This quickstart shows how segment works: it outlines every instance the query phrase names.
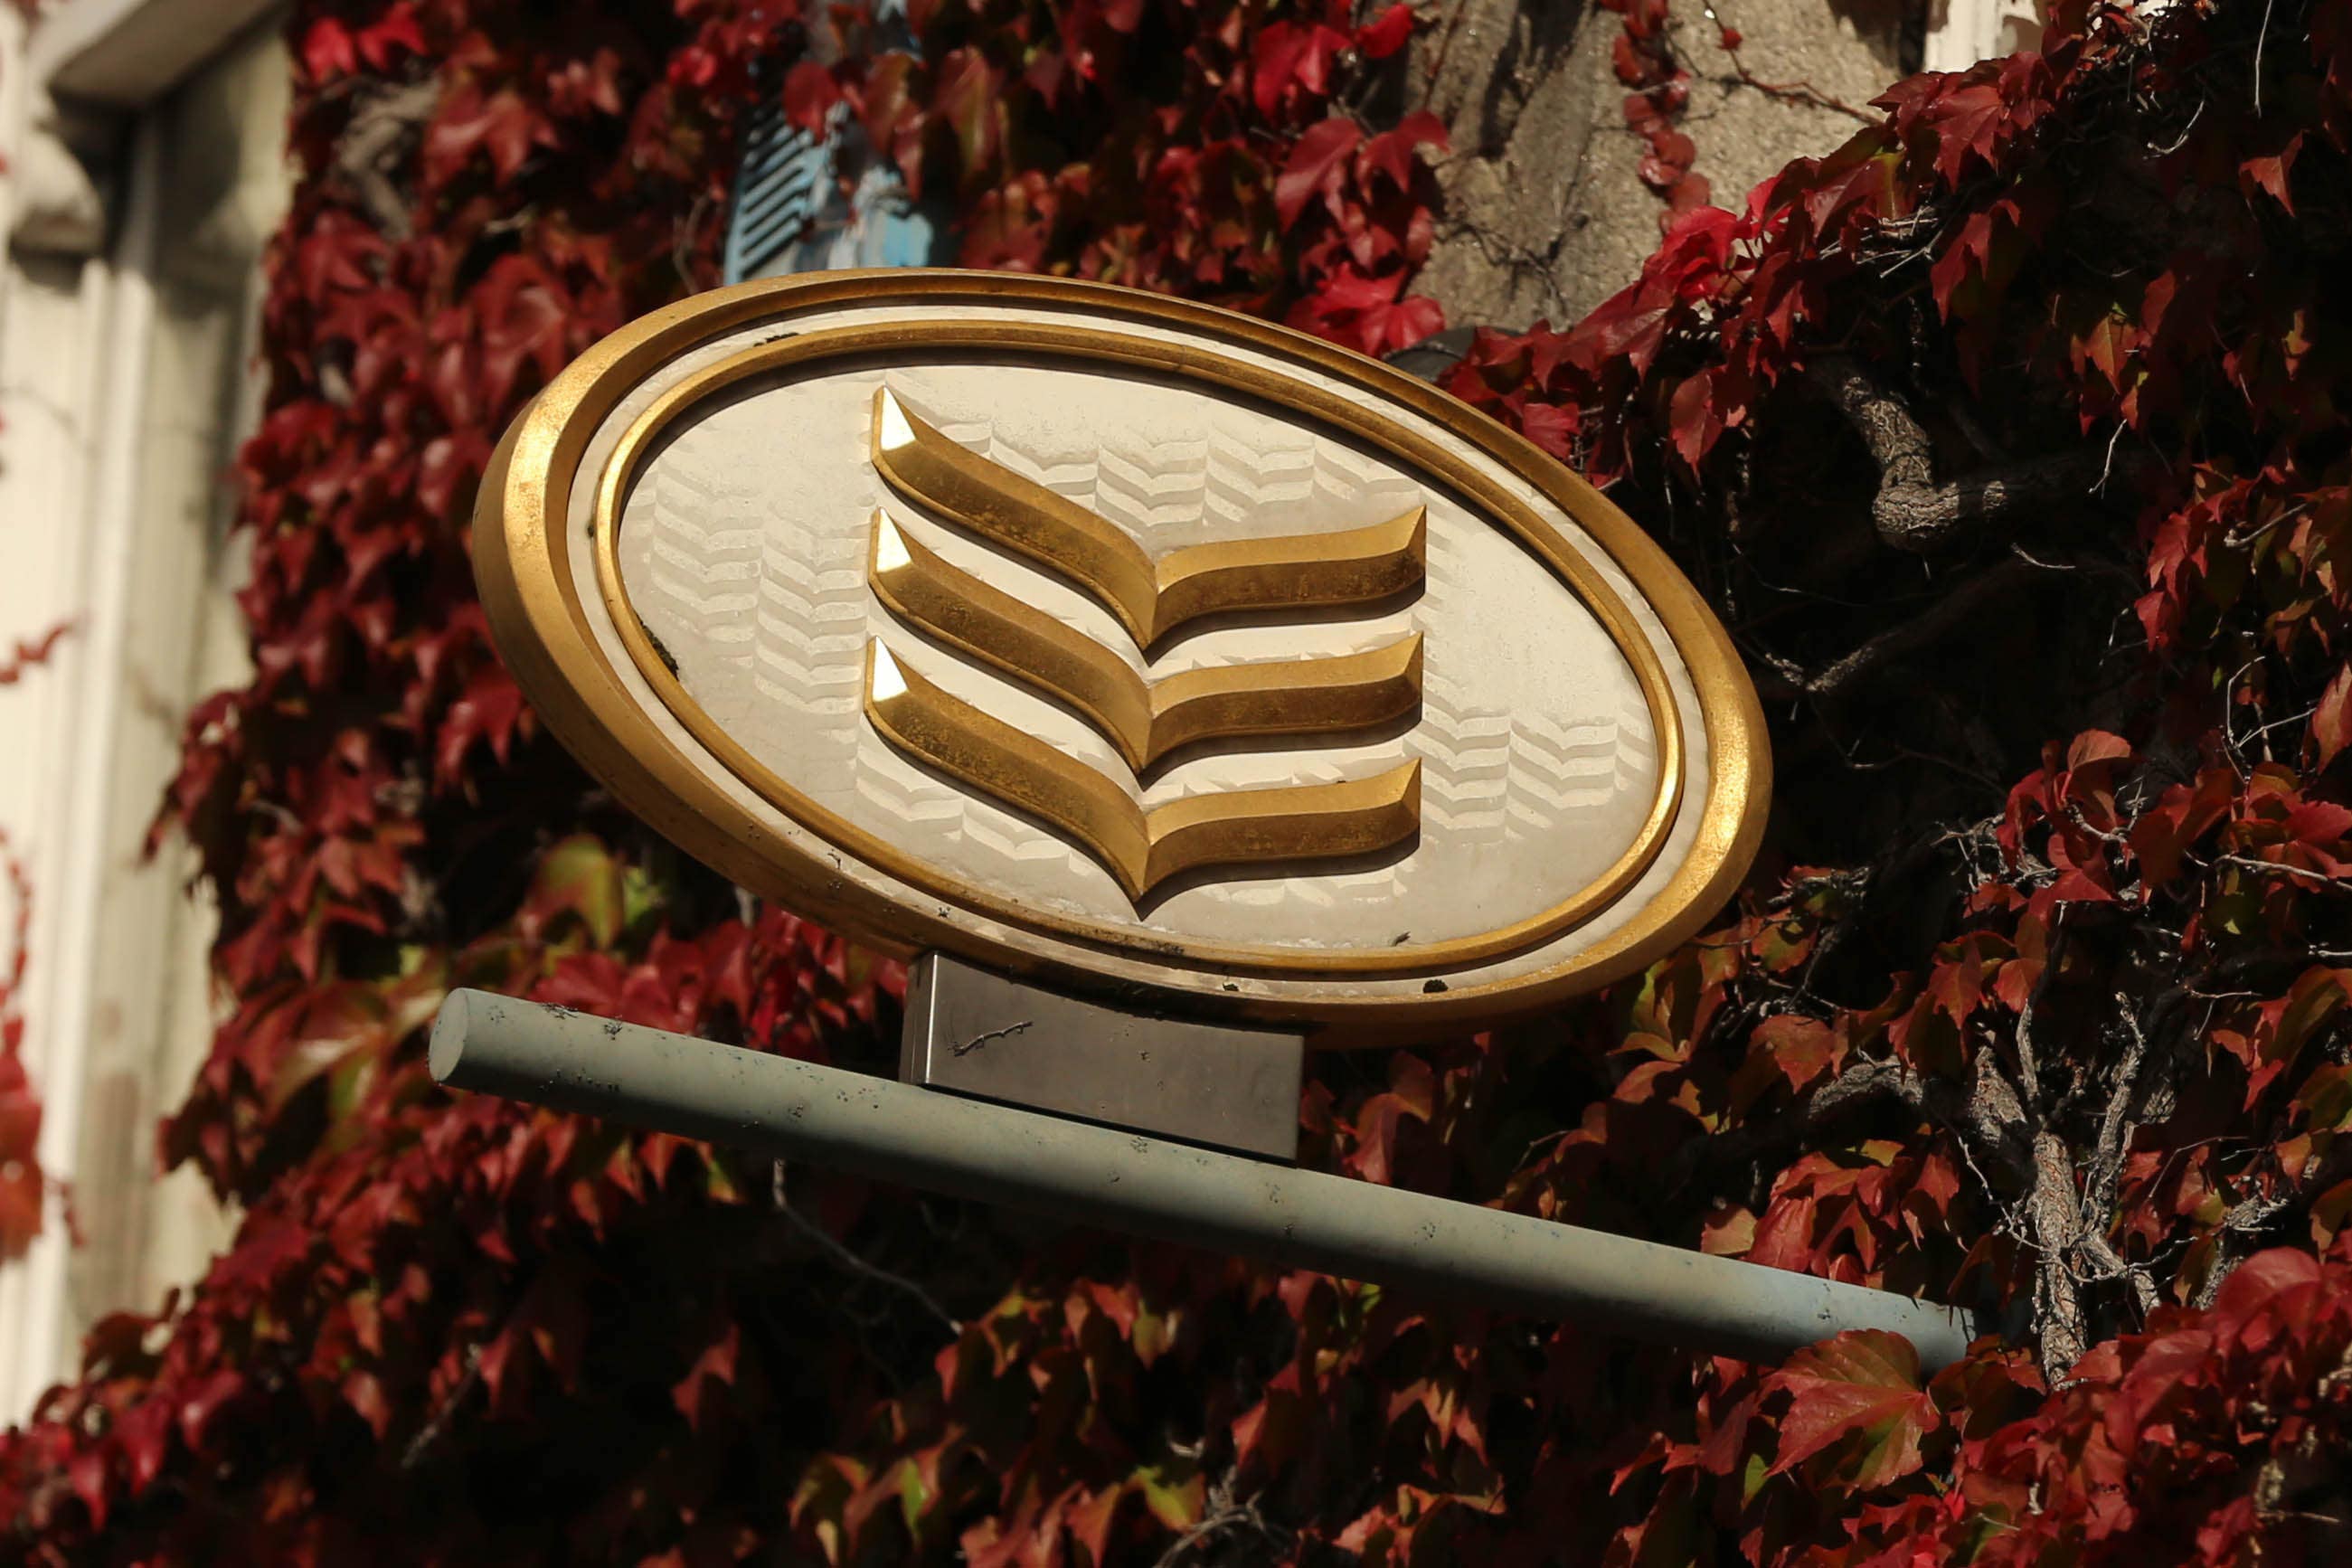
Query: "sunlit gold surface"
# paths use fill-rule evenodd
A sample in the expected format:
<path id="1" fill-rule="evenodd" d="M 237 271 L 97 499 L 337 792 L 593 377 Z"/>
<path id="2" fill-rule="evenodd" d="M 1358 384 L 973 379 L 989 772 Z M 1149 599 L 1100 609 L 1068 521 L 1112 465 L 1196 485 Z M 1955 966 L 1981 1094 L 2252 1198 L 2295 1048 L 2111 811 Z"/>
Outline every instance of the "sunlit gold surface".
<path id="1" fill-rule="evenodd" d="M 1110 871 L 1131 901 L 1178 871 L 1329 859 L 1385 850 L 1413 837 L 1419 826 L 1419 763 L 1358 783 L 1234 789 L 1143 809 L 1122 784 L 901 668 L 886 646 L 869 642 L 865 709 L 879 733 L 910 755 L 984 796 L 1028 812 L 1077 842 Z M 1113 522 L 943 436 L 883 387 L 875 393 L 872 450 L 877 468 L 901 496 L 1025 557 L 1097 598 L 1144 650 L 1181 623 L 1213 612 L 1356 605 L 1391 598 L 1423 580 L 1426 523 L 1423 508 L 1367 528 L 1196 546 L 1154 559 Z M 1152 683 L 1089 638 L 941 559 L 877 509 L 867 581 L 901 620 L 1078 710 L 1115 744 L 1132 771 L 1181 744 L 1237 735 L 1329 734 L 1393 721 L 1418 709 L 1422 657 L 1417 633 L 1368 654 L 1186 670 Z"/>
<path id="2" fill-rule="evenodd" d="M 1420 764 L 1416 760 L 1360 781 L 1232 790 L 1181 798 L 1147 810 L 1110 778 L 953 696 L 899 662 L 879 641 L 868 643 L 864 709 L 878 731 L 904 752 L 982 793 L 1043 819 L 1081 845 L 1109 870 L 1131 900 L 1173 875 L 1213 866 L 1314 860 L 1376 853 L 1410 839 L 1418 829 Z"/>
<path id="3" fill-rule="evenodd" d="M 656 311 L 607 338 L 562 374 L 508 432 L 484 479 L 475 540 L 478 580 L 499 647 L 543 721 L 650 826 L 741 883 L 897 952 L 934 945 L 1021 972 L 1045 972 L 1076 983 L 1154 983 L 1255 1016 L 1351 1025 L 1353 1040 L 1527 1011 L 1632 972 L 1713 920 L 1752 859 L 1769 809 L 1770 763 L 1761 712 L 1735 650 L 1700 596 L 1643 533 L 1579 476 L 1519 437 L 1406 374 L 1299 333 L 1183 300 L 1061 279 L 910 269 L 835 273 L 739 285 Z M 958 905 L 1048 938 L 1044 945 L 979 928 L 955 910 L 845 876 L 841 853 L 905 878 L 862 834 L 830 840 L 822 812 L 796 818 L 834 853 L 779 837 L 767 816 L 739 803 L 653 721 L 598 646 L 572 578 L 567 516 L 588 443 L 625 395 L 679 356 L 747 328 L 827 339 L 826 353 L 886 351 L 929 358 L 942 340 L 936 320 L 804 331 L 799 318 L 859 302 L 960 307 L 1033 306 L 1192 334 L 1203 346 L 1121 341 L 1116 329 L 1002 321 L 964 323 L 950 347 L 1058 353 L 1092 339 L 1096 359 L 1247 390 L 1354 433 L 1458 489 L 1580 591 L 1594 576 L 1574 548 L 1497 480 L 1385 415 L 1394 405 L 1431 420 L 1561 507 L 1635 584 L 1666 630 L 1696 689 L 1709 749 L 1695 833 L 1670 879 L 1610 933 L 1532 971 L 1485 978 L 1459 973 L 1496 952 L 1406 952 L 1393 967 L 1357 952 L 1286 955 L 1039 919 L 1024 921 L 985 898 L 944 893 Z M 766 368 L 746 352 L 688 378 L 658 397 L 621 444 L 625 454 L 683 406 Z M 694 721 L 690 698 L 647 675 L 654 691 L 719 763 L 792 816 L 756 761 Z M 604 594 L 625 609 L 608 549 L 634 458 L 605 467 L 596 522 Z M 1277 368 L 1234 363 L 1206 344 L 1236 343 L 1341 380 L 1346 396 L 1306 384 Z M 1349 990 L 1350 978 L 1451 973 L 1447 984 Z M 1661 751 L 1679 757 L 1680 731 L 1671 706 L 1658 716 Z M 1670 825 L 1681 800 L 1678 762 L 1654 814 Z M 1222 976 L 1253 972 L 1312 979 L 1234 986 Z M 619 627 L 635 664 L 643 634 L 631 615 Z M 1607 902 L 1579 898 L 1570 923 Z M 1634 658 L 1648 693 L 1656 659 Z M 1627 647 L 1626 626 L 1602 615 L 1603 624 Z"/>
<path id="4" fill-rule="evenodd" d="M 1179 626 L 1209 614 L 1358 605 L 1386 598 L 1420 584 L 1424 574 L 1426 523 L 1423 508 L 1359 529 L 1205 543 L 1152 558 L 1123 530 L 1050 489 L 1006 468 L 942 435 L 884 388 L 876 392 L 872 445 L 875 467 L 898 493 L 993 542 L 1031 558 L 1084 587 L 1118 617 L 1139 647 L 1147 649 Z"/>
<path id="5" fill-rule="evenodd" d="M 977 351 L 1040 354 L 1180 377 L 1272 401 L 1280 393 L 1290 405 L 1378 447 L 1471 497 L 1563 581 L 1601 623 L 1632 668 L 1648 710 L 1658 751 L 1658 784 L 1643 829 L 1603 875 L 1549 909 L 1472 937 L 1370 948 L 1301 948 L 1170 938 L 1171 947 L 1207 964 L 1241 971 L 1371 974 L 1422 972 L 1512 953 L 1583 921 L 1633 885 L 1662 848 L 1680 805 L 1685 763 L 1680 718 L 1661 662 L 1612 587 L 1518 495 L 1444 446 L 1400 425 L 1376 405 L 1333 394 L 1207 348 L 1139 339 L 1088 326 L 1007 321 L 926 319 L 920 322 L 822 328 L 770 338 L 691 373 L 664 391 L 625 429 L 604 467 L 593 517 L 598 583 L 611 623 L 641 677 L 702 747 L 793 819 L 891 875 L 1012 924 L 1116 948 L 1134 940 L 1122 928 L 1048 910 L 946 874 L 814 802 L 753 757 L 684 689 L 637 616 L 620 574 L 618 550 L 623 502 L 641 464 L 675 422 L 706 400 L 747 380 L 896 351 L 929 363 L 946 353 Z"/>
<path id="6" fill-rule="evenodd" d="M 1111 651 L 1061 622 L 946 562 L 877 510 L 867 579 L 883 603 L 902 621 L 1076 710 L 1117 747 L 1128 766 L 1139 772 L 1179 747 L 1215 739 L 1244 736 L 1332 735 L 1384 725 L 1415 712 L 1421 696 L 1421 637 L 1415 632 L 1370 652 L 1190 669 L 1149 681 Z"/>

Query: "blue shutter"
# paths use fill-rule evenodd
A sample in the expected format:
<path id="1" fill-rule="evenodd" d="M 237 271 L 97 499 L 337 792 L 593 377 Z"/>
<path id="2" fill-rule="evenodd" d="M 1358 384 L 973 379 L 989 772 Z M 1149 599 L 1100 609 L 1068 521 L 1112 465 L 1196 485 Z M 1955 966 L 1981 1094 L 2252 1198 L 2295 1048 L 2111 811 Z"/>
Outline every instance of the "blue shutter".
<path id="1" fill-rule="evenodd" d="M 732 283 L 758 278 L 830 268 L 936 265 L 953 259 L 954 245 L 942 214 L 910 200 L 897 169 L 870 147 L 862 129 L 836 107 L 821 137 L 787 123 L 772 83 L 761 83 L 760 100 L 749 115 L 725 247 L 724 282 Z M 902 4 L 883 0 L 876 18 L 885 25 L 904 20 Z M 856 182 L 845 199 L 839 176 L 845 170 Z"/>
<path id="2" fill-rule="evenodd" d="M 749 117 L 725 246 L 724 280 L 729 283 L 799 269 L 784 260 L 816 217 L 820 206 L 835 196 L 831 189 L 834 153 L 833 137 L 818 142 L 803 129 L 787 124 L 780 103 L 772 95 L 764 97 Z"/>

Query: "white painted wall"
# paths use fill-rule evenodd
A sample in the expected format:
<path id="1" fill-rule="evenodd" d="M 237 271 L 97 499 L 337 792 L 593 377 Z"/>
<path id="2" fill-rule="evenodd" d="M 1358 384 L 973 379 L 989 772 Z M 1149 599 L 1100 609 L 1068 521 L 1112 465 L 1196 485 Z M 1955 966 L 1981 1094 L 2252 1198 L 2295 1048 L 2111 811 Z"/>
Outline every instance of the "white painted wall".
<path id="1" fill-rule="evenodd" d="M 55 1194 L 45 1233 L 24 1260 L 0 1269 L 0 1420 L 21 1417 L 47 1385 L 75 1369 L 81 1335 L 99 1316 L 123 1308 L 155 1309 L 169 1286 L 194 1279 L 226 1236 L 229 1221 L 190 1173 L 156 1180 L 155 1130 L 205 1054 L 214 1021 L 205 959 L 213 921 L 184 894 L 190 858 L 178 845 L 150 861 L 141 845 L 176 763 L 181 717 L 205 692 L 246 679 L 243 636 L 231 595 L 246 574 L 227 524 L 226 466 L 259 401 L 250 375 L 261 248 L 282 214 L 288 183 L 282 153 L 289 74 L 280 47 L 266 27 L 191 60 L 186 35 L 145 44 L 87 26 L 89 11 L 106 9 L 117 28 L 173 29 L 173 11 L 110 0 L 67 0 L 39 21 L 30 47 L 13 7 L 0 17 L 0 230 L 12 237 L 0 287 L 0 643 L 73 622 L 53 662 L 0 694 L 0 825 L 26 863 L 34 889 L 25 1058 L 46 1105 L 41 1162 L 70 1189 L 78 1247 Z M 45 68 L 95 70 L 85 53 L 44 50 L 38 30 L 72 23 L 84 44 L 149 71 L 175 69 L 172 89 L 86 139 L 120 152 L 78 191 L 79 167 L 50 132 Z M 97 222 L 80 208 L 103 195 Z"/>
<path id="2" fill-rule="evenodd" d="M 1932 0 L 1923 65 L 1931 71 L 1958 71 L 1985 59 L 2038 47 L 2042 28 L 2035 0 Z"/>

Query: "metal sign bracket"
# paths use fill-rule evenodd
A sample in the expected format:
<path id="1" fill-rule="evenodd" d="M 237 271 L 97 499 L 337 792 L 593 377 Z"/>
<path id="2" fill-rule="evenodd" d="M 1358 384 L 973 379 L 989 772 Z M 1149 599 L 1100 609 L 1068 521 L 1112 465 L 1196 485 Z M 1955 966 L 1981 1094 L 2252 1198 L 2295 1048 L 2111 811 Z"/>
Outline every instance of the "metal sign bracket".
<path id="1" fill-rule="evenodd" d="M 1296 1160 L 1305 1046 L 1302 1033 L 1175 1018 L 1085 1001 L 929 952 L 910 968 L 899 1075 L 903 1082 L 1285 1163 Z"/>
<path id="2" fill-rule="evenodd" d="M 478 992 L 456 990 L 444 1002 L 433 1031 L 429 1063 L 439 1082 L 740 1147 L 764 1158 L 803 1160 L 958 1196 L 1335 1275 L 1744 1359 L 1769 1362 L 1845 1329 L 1879 1329 L 1909 1336 L 1927 1370 L 1959 1360 L 1979 1326 L 1971 1313 L 1872 1289 L 1548 1221 L 1532 1215 L 1252 1159 L 829 1068 Z"/>

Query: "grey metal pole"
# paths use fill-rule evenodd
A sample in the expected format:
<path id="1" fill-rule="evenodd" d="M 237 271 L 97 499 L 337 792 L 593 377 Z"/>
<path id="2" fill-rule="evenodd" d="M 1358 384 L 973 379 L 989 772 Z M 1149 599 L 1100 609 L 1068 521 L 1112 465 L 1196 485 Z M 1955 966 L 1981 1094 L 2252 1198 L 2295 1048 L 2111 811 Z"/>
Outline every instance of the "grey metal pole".
<path id="1" fill-rule="evenodd" d="M 1973 1331 L 1967 1313 L 1902 1296 L 946 1095 L 937 1091 L 467 989 L 446 999 L 431 1033 L 430 1068 L 440 1082 L 947 1193 L 1347 1278 L 1427 1290 L 1483 1306 L 1764 1362 L 1846 1329 L 1878 1328 L 1908 1336 L 1929 1370 L 1960 1358 Z"/>

